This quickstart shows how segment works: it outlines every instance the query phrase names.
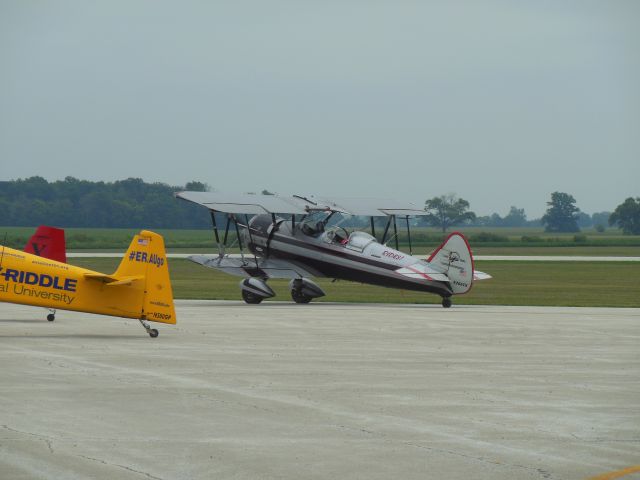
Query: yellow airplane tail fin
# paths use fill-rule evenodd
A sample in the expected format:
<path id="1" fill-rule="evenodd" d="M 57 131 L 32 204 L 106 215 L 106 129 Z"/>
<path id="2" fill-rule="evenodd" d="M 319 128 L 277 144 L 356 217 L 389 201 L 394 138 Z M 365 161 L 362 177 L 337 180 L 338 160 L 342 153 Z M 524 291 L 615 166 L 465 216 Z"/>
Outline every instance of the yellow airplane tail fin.
<path id="1" fill-rule="evenodd" d="M 144 230 L 135 236 L 113 277 L 120 279 L 120 283 L 139 279 L 144 282 L 144 293 L 141 308 L 141 319 L 162 323 L 175 324 L 176 318 L 171 285 L 163 237 L 151 231 Z"/>

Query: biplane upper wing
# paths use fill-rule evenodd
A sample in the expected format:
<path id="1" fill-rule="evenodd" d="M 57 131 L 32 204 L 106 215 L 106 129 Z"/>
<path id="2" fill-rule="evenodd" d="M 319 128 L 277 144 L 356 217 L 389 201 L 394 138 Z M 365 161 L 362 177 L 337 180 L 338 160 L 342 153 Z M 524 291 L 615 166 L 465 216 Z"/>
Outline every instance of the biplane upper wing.
<path id="1" fill-rule="evenodd" d="M 399 216 L 405 216 L 426 215 L 425 211 L 417 205 L 413 203 L 394 199 L 376 198 L 368 198 L 364 197 L 360 198 L 338 197 L 309 197 L 320 205 L 324 205 L 326 209 L 340 211 L 351 215 L 362 216 L 376 217 L 396 215 Z"/>
<path id="2" fill-rule="evenodd" d="M 176 197 L 201 205 L 215 211 L 234 214 L 269 214 L 273 213 L 292 214 L 305 214 L 308 212 L 304 209 L 304 205 L 296 201 L 294 197 L 289 198 L 276 195 L 230 194 L 214 192 L 198 192 L 184 191 L 175 193 Z"/>
<path id="3" fill-rule="evenodd" d="M 214 192 L 196 192 L 184 191 L 175 193 L 176 197 L 204 206 L 215 211 L 234 214 L 269 214 L 273 213 L 286 214 L 306 214 L 313 211 L 323 210 L 334 211 L 350 215 L 375 217 L 396 215 L 397 216 L 407 216 L 426 215 L 425 211 L 416 204 L 393 199 L 333 197 L 323 197 L 296 195 L 288 196 L 272 195 L 230 194 Z"/>

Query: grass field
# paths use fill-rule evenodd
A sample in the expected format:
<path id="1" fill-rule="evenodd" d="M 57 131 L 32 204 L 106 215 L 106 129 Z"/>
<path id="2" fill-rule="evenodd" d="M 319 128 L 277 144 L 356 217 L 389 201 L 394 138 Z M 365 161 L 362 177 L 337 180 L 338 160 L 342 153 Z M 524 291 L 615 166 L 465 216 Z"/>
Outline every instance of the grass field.
<path id="1" fill-rule="evenodd" d="M 493 262 L 477 262 L 477 268 L 493 275 L 492 279 L 476 283 L 470 293 L 454 298 L 454 304 L 511 305 L 640 307 L 640 266 L 636 263 L 614 262 Z M 239 277 L 232 276 L 180 259 L 170 259 L 169 263 L 175 298 L 240 300 Z M 326 279 L 316 279 L 327 295 L 317 301 L 439 304 L 440 298 L 434 295 L 376 287 L 343 281 L 334 282 Z M 116 258 L 74 259 L 74 264 L 106 273 L 112 273 L 120 261 Z M 275 300 L 290 300 L 287 281 L 273 279 L 270 284 L 277 294 Z"/>
<path id="2" fill-rule="evenodd" d="M 622 235 L 618 229 L 609 229 L 601 233 L 591 229 L 585 230 L 578 235 L 572 234 L 548 234 L 541 228 L 493 228 L 468 227 L 459 229 L 469 237 L 475 255 L 582 255 L 623 256 L 640 256 L 640 236 L 632 236 Z M 92 229 L 70 228 L 65 230 L 68 250 L 75 251 L 124 251 L 137 231 L 133 229 Z M 210 252 L 214 250 L 213 232 L 209 230 L 158 230 L 164 237 L 168 252 Z M 432 228 L 412 228 L 413 254 L 426 254 L 439 244 L 442 237 L 441 233 Z M 35 229 L 31 227 L 0 227 L 0 234 L 5 237 L 1 243 L 10 247 L 21 249 Z M 408 251 L 408 247 L 403 234 L 399 237 L 401 250 Z M 238 250 L 231 248 L 230 253 Z M 394 246 L 393 240 L 389 245 Z"/>
<path id="3" fill-rule="evenodd" d="M 103 251 L 111 249 L 121 251 L 126 249 L 134 235 L 138 233 L 141 229 L 114 229 L 92 228 L 65 228 L 65 237 L 68 250 L 99 250 Z M 214 243 L 212 230 L 196 230 L 160 229 L 155 231 L 163 236 L 167 248 L 212 248 Z M 27 240 L 35 231 L 35 227 L 0 227 L 0 233 L 3 238 L 6 234 L 6 245 L 12 248 L 23 248 Z"/>
<path id="4" fill-rule="evenodd" d="M 496 247 L 484 246 L 481 244 L 472 244 L 473 255 L 513 255 L 542 256 L 631 256 L 636 257 L 640 256 L 640 246 L 574 246 L 568 247 L 548 246 L 538 247 L 534 246 L 506 247 Z"/>

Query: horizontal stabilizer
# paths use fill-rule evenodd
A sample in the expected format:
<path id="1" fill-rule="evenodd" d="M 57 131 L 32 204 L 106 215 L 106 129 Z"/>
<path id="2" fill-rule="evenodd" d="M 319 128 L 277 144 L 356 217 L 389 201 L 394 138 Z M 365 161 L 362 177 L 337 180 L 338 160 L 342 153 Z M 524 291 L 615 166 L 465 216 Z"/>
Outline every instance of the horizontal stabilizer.
<path id="1" fill-rule="evenodd" d="M 476 280 L 481 280 L 490 279 L 493 277 L 492 276 L 484 272 L 478 271 L 479 270 L 474 270 L 474 275 L 473 279 Z"/>
<path id="2" fill-rule="evenodd" d="M 128 285 L 134 281 L 143 279 L 145 276 L 128 276 L 119 278 L 111 275 L 102 274 L 98 273 L 85 273 L 84 277 L 90 280 L 94 280 L 103 282 L 109 286 Z"/>
<path id="3" fill-rule="evenodd" d="M 418 262 L 411 265 L 397 269 L 396 272 L 410 278 L 413 278 L 423 280 L 439 281 L 446 282 L 450 280 L 446 275 L 437 271 L 426 263 Z"/>

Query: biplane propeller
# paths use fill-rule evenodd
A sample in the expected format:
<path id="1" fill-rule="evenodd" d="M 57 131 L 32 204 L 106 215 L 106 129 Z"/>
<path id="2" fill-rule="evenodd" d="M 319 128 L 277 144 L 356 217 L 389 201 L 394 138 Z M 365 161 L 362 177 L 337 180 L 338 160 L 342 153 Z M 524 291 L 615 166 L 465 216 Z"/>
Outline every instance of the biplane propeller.
<path id="1" fill-rule="evenodd" d="M 245 278 L 239 283 L 245 303 L 255 304 L 276 295 L 266 282 L 272 278 L 288 279 L 292 299 L 297 303 L 307 303 L 326 294 L 310 277 L 322 277 L 345 280 L 387 287 L 433 293 L 442 296 L 442 304 L 446 309 L 452 305 L 451 296 L 469 292 L 474 280 L 492 278 L 487 274 L 474 270 L 474 262 L 468 242 L 461 233 L 453 233 L 425 260 L 412 256 L 410 218 L 427 213 L 413 204 L 387 199 L 328 198 L 295 195 L 291 196 L 216 193 L 183 191 L 175 194 L 178 198 L 204 206 L 210 210 L 214 235 L 218 248 L 218 255 L 195 255 L 188 257 L 192 262 Z M 348 231 L 333 219 L 359 215 L 370 218 L 371 234 L 364 231 Z M 398 245 L 398 220 L 406 224 L 409 254 L 401 252 Z M 387 218 L 379 242 L 376 236 L 375 221 L 377 217 Z M 241 255 L 230 255 L 226 251 L 237 243 Z M 396 248 L 387 246 L 393 240 Z"/>

